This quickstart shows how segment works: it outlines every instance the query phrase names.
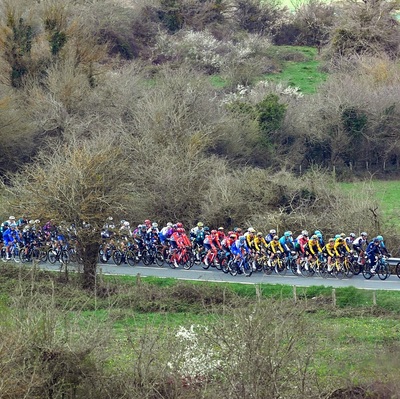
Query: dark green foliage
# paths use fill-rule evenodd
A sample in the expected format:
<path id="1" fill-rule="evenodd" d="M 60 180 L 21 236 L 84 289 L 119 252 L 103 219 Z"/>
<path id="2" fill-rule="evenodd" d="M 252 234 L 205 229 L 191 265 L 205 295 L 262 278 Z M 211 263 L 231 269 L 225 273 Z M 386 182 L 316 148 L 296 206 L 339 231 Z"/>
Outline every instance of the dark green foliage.
<path id="1" fill-rule="evenodd" d="M 342 122 L 346 132 L 350 134 L 356 138 L 360 136 L 363 130 L 367 126 L 368 118 L 365 112 L 359 110 L 354 107 L 348 107 L 342 110 Z"/>
<path id="2" fill-rule="evenodd" d="M 50 41 L 51 51 L 52 55 L 57 55 L 67 41 L 67 37 L 65 33 L 63 32 L 55 31 L 51 36 Z"/>
<path id="3" fill-rule="evenodd" d="M 32 26 L 25 22 L 23 18 L 19 18 L 18 23 L 10 13 L 7 20 L 7 25 L 12 31 L 12 36 L 8 36 L 5 51 L 5 56 L 11 67 L 11 82 L 13 87 L 19 87 L 22 85 L 23 79 L 28 72 L 28 57 L 29 57 L 32 45 L 33 33 Z"/>
<path id="4" fill-rule="evenodd" d="M 278 130 L 281 126 L 284 119 L 287 105 L 279 102 L 279 97 L 275 94 L 269 94 L 266 98 L 256 105 L 257 115 L 257 119 L 259 124 L 261 135 L 261 141 L 263 145 L 268 147 L 271 143 L 270 139 L 270 135 L 274 132 Z"/>

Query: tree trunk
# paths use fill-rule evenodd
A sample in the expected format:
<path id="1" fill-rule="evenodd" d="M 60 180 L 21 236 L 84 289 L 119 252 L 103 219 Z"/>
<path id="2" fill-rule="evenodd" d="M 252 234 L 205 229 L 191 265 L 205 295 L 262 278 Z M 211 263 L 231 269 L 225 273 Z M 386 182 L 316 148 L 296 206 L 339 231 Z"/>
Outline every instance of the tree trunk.
<path id="1" fill-rule="evenodd" d="M 96 273 L 98 258 L 99 243 L 97 239 L 97 235 L 90 234 L 84 234 L 80 237 L 78 237 L 79 246 L 80 250 L 79 253 L 83 267 L 82 285 L 84 289 L 94 290 L 96 285 Z"/>

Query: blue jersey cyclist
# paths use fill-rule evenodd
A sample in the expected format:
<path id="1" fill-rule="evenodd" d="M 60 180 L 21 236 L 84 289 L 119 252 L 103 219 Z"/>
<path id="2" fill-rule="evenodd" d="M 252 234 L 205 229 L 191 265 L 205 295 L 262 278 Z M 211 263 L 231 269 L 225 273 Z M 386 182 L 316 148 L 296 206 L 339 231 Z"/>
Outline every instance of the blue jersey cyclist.
<path id="1" fill-rule="evenodd" d="M 239 258 L 243 258 L 245 253 L 249 253 L 251 252 L 249 247 L 248 246 L 246 241 L 246 237 L 242 234 L 231 246 L 231 252 L 234 257 L 235 255 L 235 259 L 238 260 Z"/>

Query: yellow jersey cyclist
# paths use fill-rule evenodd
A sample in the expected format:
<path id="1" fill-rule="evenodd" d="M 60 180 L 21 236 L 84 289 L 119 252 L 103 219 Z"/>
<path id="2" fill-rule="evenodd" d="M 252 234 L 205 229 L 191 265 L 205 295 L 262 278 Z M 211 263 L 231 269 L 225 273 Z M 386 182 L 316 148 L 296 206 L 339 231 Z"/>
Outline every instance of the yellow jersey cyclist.
<path id="1" fill-rule="evenodd" d="M 322 249 L 319 242 L 318 236 L 314 234 L 311 237 L 307 242 L 304 247 L 305 255 L 307 257 L 306 270 L 308 270 L 308 264 L 312 259 L 316 259 L 319 253 L 322 253 Z"/>
<path id="2" fill-rule="evenodd" d="M 328 271 L 329 272 L 333 271 L 332 270 L 332 260 L 336 254 L 335 247 L 335 240 L 334 238 L 330 238 L 328 241 L 328 242 L 322 249 L 323 254 L 326 259 L 327 259 Z"/>
<path id="3" fill-rule="evenodd" d="M 334 248 L 336 256 L 341 256 L 351 252 L 351 251 L 345 239 L 346 235 L 343 233 L 335 237 L 335 244 Z"/>
<path id="4" fill-rule="evenodd" d="M 277 256 L 284 253 L 284 250 L 279 240 L 279 238 L 276 234 L 268 245 L 267 248 L 269 255 L 268 265 L 271 266 L 271 263 L 275 256 Z"/>

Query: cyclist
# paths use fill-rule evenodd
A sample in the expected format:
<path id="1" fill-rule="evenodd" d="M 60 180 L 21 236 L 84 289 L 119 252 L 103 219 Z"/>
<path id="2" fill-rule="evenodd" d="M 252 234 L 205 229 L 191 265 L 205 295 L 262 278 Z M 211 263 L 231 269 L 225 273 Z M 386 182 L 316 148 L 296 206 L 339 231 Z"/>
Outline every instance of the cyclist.
<path id="1" fill-rule="evenodd" d="M 216 257 L 217 253 L 217 246 L 221 251 L 222 247 L 218 237 L 217 230 L 211 230 L 211 234 L 207 235 L 204 240 L 204 245 L 205 249 L 207 252 L 204 258 L 204 264 L 208 266 L 209 264 L 209 260 L 213 260 Z"/>
<path id="2" fill-rule="evenodd" d="M 320 246 L 318 238 L 316 234 L 315 234 L 311 236 L 311 237 L 307 242 L 304 247 L 305 254 L 307 257 L 306 270 L 308 270 L 308 264 L 313 258 L 315 259 L 318 255 L 318 254 L 322 252 L 321 246 Z"/>
<path id="3" fill-rule="evenodd" d="M 380 241 L 380 249 L 382 254 L 387 256 L 390 257 L 391 255 L 387 249 L 384 243 L 384 240 L 382 235 L 378 235 L 376 238 Z"/>
<path id="4" fill-rule="evenodd" d="M 231 252 L 234 257 L 235 257 L 235 261 L 240 261 L 238 260 L 243 259 L 245 253 L 247 254 L 251 252 L 249 247 L 247 245 L 246 237 L 242 234 L 231 246 Z"/>
<path id="5" fill-rule="evenodd" d="M 322 231 L 317 230 L 313 233 L 318 237 L 319 244 L 321 248 L 323 248 L 325 244 L 324 241 L 323 236 L 321 232 Z"/>
<path id="6" fill-rule="evenodd" d="M 269 244 L 267 248 L 269 255 L 268 265 L 271 266 L 271 263 L 274 257 L 284 253 L 284 250 L 281 244 L 280 245 L 279 237 L 276 235 L 275 235 Z"/>
<path id="7" fill-rule="evenodd" d="M 267 235 L 265 237 L 265 241 L 269 244 L 273 239 L 273 238 L 277 233 L 275 229 L 271 229 Z"/>
<path id="8" fill-rule="evenodd" d="M 218 228 L 217 232 L 218 238 L 220 242 L 225 238 L 225 234 L 224 227 L 222 227 L 222 226 Z"/>
<path id="9" fill-rule="evenodd" d="M 308 232 L 307 230 L 303 230 L 299 236 L 295 239 L 294 244 L 295 251 L 299 254 L 296 260 L 297 268 L 297 273 L 301 275 L 300 262 L 303 260 L 305 252 L 304 247 L 308 241 Z"/>
<path id="10" fill-rule="evenodd" d="M 341 256 L 351 252 L 350 248 L 349 247 L 346 242 L 344 233 L 341 233 L 335 240 L 335 246 L 334 248 L 337 255 L 337 256 Z"/>
<path id="11" fill-rule="evenodd" d="M 354 239 L 353 244 L 352 242 L 353 248 L 358 255 L 357 263 L 361 265 L 365 264 L 364 256 L 365 250 L 367 243 L 367 238 L 368 236 L 366 232 L 362 232 L 360 236 Z"/>
<path id="12" fill-rule="evenodd" d="M 293 248 L 294 248 L 294 244 L 291 231 L 286 231 L 283 236 L 279 239 L 279 241 L 281 245 L 284 250 L 285 255 L 288 256 Z"/>
<path id="13" fill-rule="evenodd" d="M 345 240 L 349 248 L 351 248 L 353 244 L 355 239 L 356 239 L 356 237 L 355 233 L 350 233 L 348 237 L 345 238 Z"/>
<path id="14" fill-rule="evenodd" d="M 329 238 L 328 243 L 322 248 L 322 252 L 323 256 L 327 259 L 328 270 L 329 274 L 332 270 L 332 259 L 335 255 L 335 248 L 334 250 L 335 244 L 335 239 L 333 238 Z"/>
<path id="15" fill-rule="evenodd" d="M 21 241 L 20 235 L 18 230 L 17 227 L 16 223 L 11 223 L 7 229 L 3 232 L 3 238 L 4 244 L 6 247 L 6 260 L 10 260 L 11 258 L 11 248 L 13 244 Z"/>
<path id="16" fill-rule="evenodd" d="M 249 227 L 247 231 L 244 235 L 246 238 L 247 245 L 250 249 L 254 249 L 254 242 L 255 234 L 255 230 L 253 227 Z"/>
<path id="17" fill-rule="evenodd" d="M 376 273 L 376 264 L 378 255 L 381 254 L 381 242 L 378 237 L 375 237 L 368 245 L 366 249 L 366 254 L 370 262 L 371 268 L 371 273 L 374 274 Z"/>

